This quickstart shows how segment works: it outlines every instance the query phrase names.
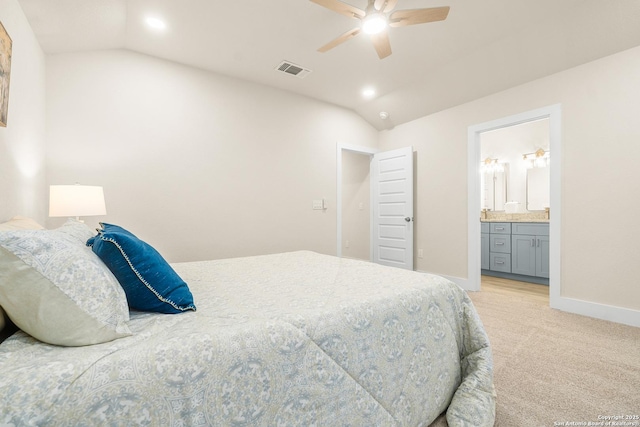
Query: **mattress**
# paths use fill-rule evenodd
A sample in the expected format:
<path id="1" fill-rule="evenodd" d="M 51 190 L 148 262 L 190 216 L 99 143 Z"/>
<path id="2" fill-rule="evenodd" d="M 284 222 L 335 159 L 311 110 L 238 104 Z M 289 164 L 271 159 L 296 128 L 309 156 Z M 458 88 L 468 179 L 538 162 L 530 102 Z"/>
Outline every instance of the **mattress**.
<path id="1" fill-rule="evenodd" d="M 129 326 L 134 335 L 101 344 L 82 347 L 61 347 L 45 344 L 19 331 L 0 345 L 0 425 L 77 426 L 129 425 L 162 426 L 427 426 L 445 410 L 449 426 L 489 426 L 494 424 L 495 412 L 491 349 L 484 328 L 467 294 L 455 284 L 441 277 L 303 251 L 245 258 L 173 264 L 174 269 L 189 284 L 199 311 L 172 315 L 132 312 Z"/>

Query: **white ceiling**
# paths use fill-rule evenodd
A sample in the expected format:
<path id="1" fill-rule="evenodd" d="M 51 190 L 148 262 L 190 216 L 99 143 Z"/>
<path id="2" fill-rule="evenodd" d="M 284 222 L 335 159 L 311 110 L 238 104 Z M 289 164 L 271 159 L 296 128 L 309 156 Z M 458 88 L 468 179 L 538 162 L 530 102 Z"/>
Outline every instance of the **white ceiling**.
<path id="1" fill-rule="evenodd" d="M 20 0 L 19 1 L 44 51 L 49 54 L 87 50 L 123 48 L 308 96 L 353 110 L 378 129 L 384 129 L 623 50 L 640 45 L 640 0 L 399 0 L 396 10 L 450 5 L 451 9 L 446 21 L 389 29 L 393 55 L 381 61 L 364 33 L 326 53 L 317 53 L 317 48 L 357 25 L 358 22 L 306 0 Z M 313 70 L 306 78 L 300 79 L 274 70 L 283 59 Z M 166 20 L 168 28 L 164 33 L 150 32 L 142 20 L 149 14 Z M 378 96 L 366 101 L 360 94 L 364 86 L 376 87 Z M 365 9 L 367 0 L 346 0 L 352 5 Z M 385 121 L 379 118 L 379 111 L 387 111 L 391 116 Z"/>

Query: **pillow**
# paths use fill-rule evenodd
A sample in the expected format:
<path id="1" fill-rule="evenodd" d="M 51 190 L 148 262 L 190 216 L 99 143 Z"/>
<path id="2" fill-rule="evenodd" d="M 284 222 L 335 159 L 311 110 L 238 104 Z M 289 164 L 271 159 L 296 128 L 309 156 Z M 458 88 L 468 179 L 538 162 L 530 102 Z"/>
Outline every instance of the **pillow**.
<path id="1" fill-rule="evenodd" d="M 100 223 L 102 230 L 98 230 L 98 235 L 89 239 L 87 243 L 107 266 L 119 281 L 125 292 L 130 307 L 137 310 L 172 314 L 190 310 L 196 310 L 191 292 L 186 284 L 155 249 L 128 231 L 116 225 Z"/>
<path id="2" fill-rule="evenodd" d="M 65 346 L 79 346 L 111 341 L 131 334 L 126 322 L 130 319 L 125 294 L 115 278 L 95 254 L 80 242 L 69 229 L 78 227 L 77 223 L 71 226 L 66 225 L 55 230 L 28 230 L 0 231 L 0 304 L 11 320 L 22 330 L 43 342 Z"/>
<path id="3" fill-rule="evenodd" d="M 16 230 L 25 229 L 44 229 L 44 227 L 39 224 L 34 220 L 30 218 L 22 216 L 15 216 L 8 221 L 0 224 L 0 231 Z"/>
<path id="4" fill-rule="evenodd" d="M 57 231 L 61 232 L 71 237 L 75 240 L 84 248 L 85 248 L 87 240 L 92 237 L 97 233 L 93 230 L 83 222 L 72 218 L 69 218 L 61 227 L 57 228 Z"/>
<path id="5" fill-rule="evenodd" d="M 19 216 L 15 216 L 8 221 L 0 224 L 0 231 L 12 230 L 23 229 L 43 229 L 43 227 L 34 220 L 30 218 L 17 215 Z M 0 331 L 2 331 L 6 324 L 4 311 L 0 305 Z"/>

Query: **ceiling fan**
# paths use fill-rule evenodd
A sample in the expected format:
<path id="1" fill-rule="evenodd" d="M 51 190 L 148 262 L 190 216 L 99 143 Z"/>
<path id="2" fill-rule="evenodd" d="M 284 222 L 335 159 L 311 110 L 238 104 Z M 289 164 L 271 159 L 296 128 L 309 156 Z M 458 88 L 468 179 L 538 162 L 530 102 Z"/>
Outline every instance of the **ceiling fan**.
<path id="1" fill-rule="evenodd" d="M 362 10 L 338 0 L 310 0 L 313 2 L 326 8 L 351 18 L 358 19 L 363 22 L 360 26 L 346 32 L 318 49 L 319 52 L 325 52 L 358 35 L 362 31 L 370 36 L 380 60 L 392 54 L 387 27 L 399 27 L 445 20 L 449 12 L 449 6 L 431 8 L 400 10 L 392 12 L 399 0 L 368 0 L 368 5 L 366 9 Z"/>

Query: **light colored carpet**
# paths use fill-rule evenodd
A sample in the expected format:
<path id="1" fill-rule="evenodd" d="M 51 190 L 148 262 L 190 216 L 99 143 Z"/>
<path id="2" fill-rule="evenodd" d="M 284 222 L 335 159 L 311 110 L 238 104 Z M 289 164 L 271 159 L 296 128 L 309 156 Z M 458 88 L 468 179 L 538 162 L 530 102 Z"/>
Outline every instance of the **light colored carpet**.
<path id="1" fill-rule="evenodd" d="M 632 327 L 558 311 L 524 296 L 505 295 L 488 291 L 469 293 L 484 324 L 491 342 L 494 360 L 494 381 L 497 393 L 496 426 L 536 426 L 585 425 L 602 422 L 606 427 L 606 416 L 623 416 L 640 417 L 640 328 Z M 640 426 L 640 419 L 622 420 L 616 422 L 625 421 L 629 424 L 608 424 L 617 425 Z M 430 426 L 439 427 L 448 425 L 442 415 Z"/>

